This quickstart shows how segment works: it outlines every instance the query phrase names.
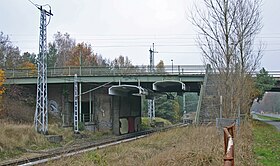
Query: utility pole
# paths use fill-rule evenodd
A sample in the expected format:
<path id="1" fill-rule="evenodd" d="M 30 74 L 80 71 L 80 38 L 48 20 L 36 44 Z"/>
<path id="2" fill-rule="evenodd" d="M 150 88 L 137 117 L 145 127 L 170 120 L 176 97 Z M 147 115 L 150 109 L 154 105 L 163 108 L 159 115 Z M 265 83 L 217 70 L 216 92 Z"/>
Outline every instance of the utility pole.
<path id="1" fill-rule="evenodd" d="M 155 118 L 155 101 L 154 96 L 152 99 L 148 99 L 148 114 L 150 121 L 150 125 L 152 122 Z M 154 42 L 152 45 L 152 50 L 151 47 L 149 51 L 150 53 L 150 61 L 149 72 L 152 72 L 150 73 L 154 72 L 155 65 L 154 64 L 154 54 L 159 52 L 156 52 L 154 46 Z"/>
<path id="2" fill-rule="evenodd" d="M 46 10 L 41 6 L 35 4 L 30 1 L 33 5 L 34 5 L 39 9 L 41 13 L 40 22 L 40 27 L 39 48 L 39 54 L 37 60 L 38 75 L 37 80 L 37 92 L 36 105 L 36 109 L 34 119 L 35 130 L 40 133 L 45 134 L 49 133 L 48 132 L 48 113 L 47 106 L 48 108 L 47 95 L 47 65 L 46 61 L 47 51 L 47 35 L 46 28 L 49 22 L 47 24 L 46 18 L 49 17 L 49 19 L 52 15 L 50 6 L 48 5 L 50 9 L 49 11 Z"/>
<path id="3" fill-rule="evenodd" d="M 154 70 L 155 65 L 154 64 L 154 53 L 159 53 L 155 51 L 154 46 L 154 42 L 152 45 L 152 50 L 151 47 L 149 51 L 150 53 L 150 70 L 149 68 L 150 72 L 153 72 Z"/>

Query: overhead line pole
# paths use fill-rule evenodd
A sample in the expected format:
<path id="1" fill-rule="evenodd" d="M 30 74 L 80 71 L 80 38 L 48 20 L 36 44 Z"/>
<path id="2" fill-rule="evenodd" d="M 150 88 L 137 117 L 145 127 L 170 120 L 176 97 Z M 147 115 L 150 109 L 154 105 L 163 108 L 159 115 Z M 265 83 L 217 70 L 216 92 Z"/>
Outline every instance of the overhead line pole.
<path id="1" fill-rule="evenodd" d="M 150 124 L 152 124 L 152 122 L 155 118 L 155 99 L 153 96 L 152 99 L 148 99 L 148 115 L 150 120 Z M 154 42 L 152 45 L 152 50 L 151 47 L 149 51 L 150 53 L 150 61 L 149 72 L 153 72 L 155 71 L 154 54 L 157 53 L 159 53 L 155 51 Z"/>
<path id="2" fill-rule="evenodd" d="M 38 76 L 37 79 L 37 90 L 36 107 L 34 119 L 35 130 L 40 133 L 45 134 L 49 133 L 48 132 L 48 112 L 47 107 L 48 109 L 47 94 L 47 66 L 46 62 L 47 50 L 47 40 L 46 36 L 47 36 L 46 28 L 48 24 L 46 20 L 47 16 L 50 17 L 54 15 L 51 12 L 51 8 L 48 12 L 41 6 L 31 3 L 34 5 L 39 9 L 41 13 L 40 22 L 40 27 L 39 48 L 39 53 L 37 59 Z"/>

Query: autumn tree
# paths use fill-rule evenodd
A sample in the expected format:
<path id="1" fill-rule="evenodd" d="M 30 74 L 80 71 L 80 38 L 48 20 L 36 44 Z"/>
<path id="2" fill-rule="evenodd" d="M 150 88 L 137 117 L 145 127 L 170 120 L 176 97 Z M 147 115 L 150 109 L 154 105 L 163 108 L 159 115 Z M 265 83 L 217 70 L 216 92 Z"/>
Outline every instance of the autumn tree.
<path id="1" fill-rule="evenodd" d="M 190 19 L 194 26 L 196 26 L 199 32 L 198 39 L 198 43 L 203 55 L 205 63 L 211 64 L 213 70 L 218 77 L 215 84 L 219 96 L 223 96 L 223 103 L 224 117 L 236 117 L 240 109 L 246 111 L 245 105 L 248 105 L 251 101 L 247 94 L 250 94 L 253 89 L 253 85 L 248 76 L 259 67 L 261 56 L 261 46 L 255 53 L 254 48 L 254 40 L 256 36 L 262 28 L 261 23 L 260 9 L 261 1 L 259 0 L 203 0 L 203 7 L 195 7 L 195 12 L 191 13 Z"/>
<path id="2" fill-rule="evenodd" d="M 25 52 L 22 56 L 22 61 L 19 67 L 19 68 L 24 69 L 26 69 L 30 71 L 29 74 L 31 75 L 35 75 L 37 72 L 36 58 L 36 54 L 32 53 L 32 54 L 28 52 Z"/>
<path id="3" fill-rule="evenodd" d="M 92 48 L 90 44 L 88 44 L 81 42 L 83 43 L 78 43 L 77 45 L 72 48 L 71 53 L 67 62 L 66 63 L 67 66 L 97 66 L 96 55 L 94 55 Z"/>

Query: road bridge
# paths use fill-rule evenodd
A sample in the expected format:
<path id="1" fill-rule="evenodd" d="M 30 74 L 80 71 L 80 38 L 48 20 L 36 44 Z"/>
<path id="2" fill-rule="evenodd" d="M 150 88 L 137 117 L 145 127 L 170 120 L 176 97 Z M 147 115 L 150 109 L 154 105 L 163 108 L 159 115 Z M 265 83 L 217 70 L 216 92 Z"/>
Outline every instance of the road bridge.
<path id="1" fill-rule="evenodd" d="M 205 77 L 206 67 L 202 65 L 181 65 L 179 66 L 167 66 L 160 68 L 156 68 L 152 69 L 148 66 L 118 67 L 113 68 L 105 67 L 75 67 L 53 68 L 48 68 L 48 75 L 47 79 L 48 87 L 49 112 L 61 115 L 64 126 L 71 126 L 73 123 L 73 93 L 74 75 L 78 74 L 79 94 L 79 120 L 91 125 L 100 130 L 108 130 L 113 129 L 115 134 L 123 134 L 139 130 L 139 126 L 141 122 L 142 99 L 153 99 L 154 93 L 176 92 L 182 96 L 185 92 L 195 92 L 199 93 Z M 14 84 L 26 87 L 36 95 L 37 71 L 29 69 L 14 69 L 5 71 L 6 79 L 5 84 Z"/>
<path id="2" fill-rule="evenodd" d="M 93 126 L 93 129 L 106 130 L 113 129 L 114 133 L 121 134 L 137 131 L 139 128 L 143 99 L 152 99 L 155 93 L 177 92 L 180 96 L 187 92 L 194 92 L 201 93 L 203 89 L 203 84 L 207 78 L 207 70 L 206 66 L 200 65 L 179 65 L 177 66 L 168 66 L 152 69 L 148 66 L 116 67 L 75 67 L 53 68 L 48 68 L 48 91 L 49 109 L 51 113 L 62 115 L 61 116 L 64 126 L 71 126 L 73 123 L 73 91 L 74 75 L 78 74 L 79 94 L 79 120 Z M 17 84 L 28 88 L 36 95 L 37 71 L 29 69 L 14 69 L 5 71 L 6 79 L 5 84 Z M 276 71 L 269 72 L 277 81 L 277 85 L 270 91 L 280 91 L 280 72 Z M 198 105 L 198 111 L 200 111 L 202 97 L 200 97 L 200 101 Z"/>

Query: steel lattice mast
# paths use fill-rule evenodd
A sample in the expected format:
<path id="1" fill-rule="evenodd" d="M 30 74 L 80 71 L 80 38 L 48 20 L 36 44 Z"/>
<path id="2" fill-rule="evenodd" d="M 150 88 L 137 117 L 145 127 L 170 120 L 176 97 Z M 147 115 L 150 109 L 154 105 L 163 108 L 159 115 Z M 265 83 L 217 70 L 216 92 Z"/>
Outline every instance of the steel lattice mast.
<path id="1" fill-rule="evenodd" d="M 74 117 L 73 115 L 74 119 L 74 133 L 79 133 L 78 122 L 78 110 L 79 106 L 78 101 L 78 85 L 77 74 L 75 74 L 74 79 Z"/>
<path id="2" fill-rule="evenodd" d="M 38 77 L 37 80 L 37 90 L 36 107 L 34 119 L 35 130 L 40 133 L 47 134 L 48 130 L 48 113 L 47 106 L 48 108 L 47 95 L 47 66 L 46 62 L 47 50 L 47 35 L 46 28 L 48 24 L 46 20 L 47 16 L 52 16 L 51 9 L 49 12 L 44 9 L 41 6 L 37 8 L 41 11 L 40 24 L 40 28 L 39 49 L 39 54 L 37 58 Z"/>

